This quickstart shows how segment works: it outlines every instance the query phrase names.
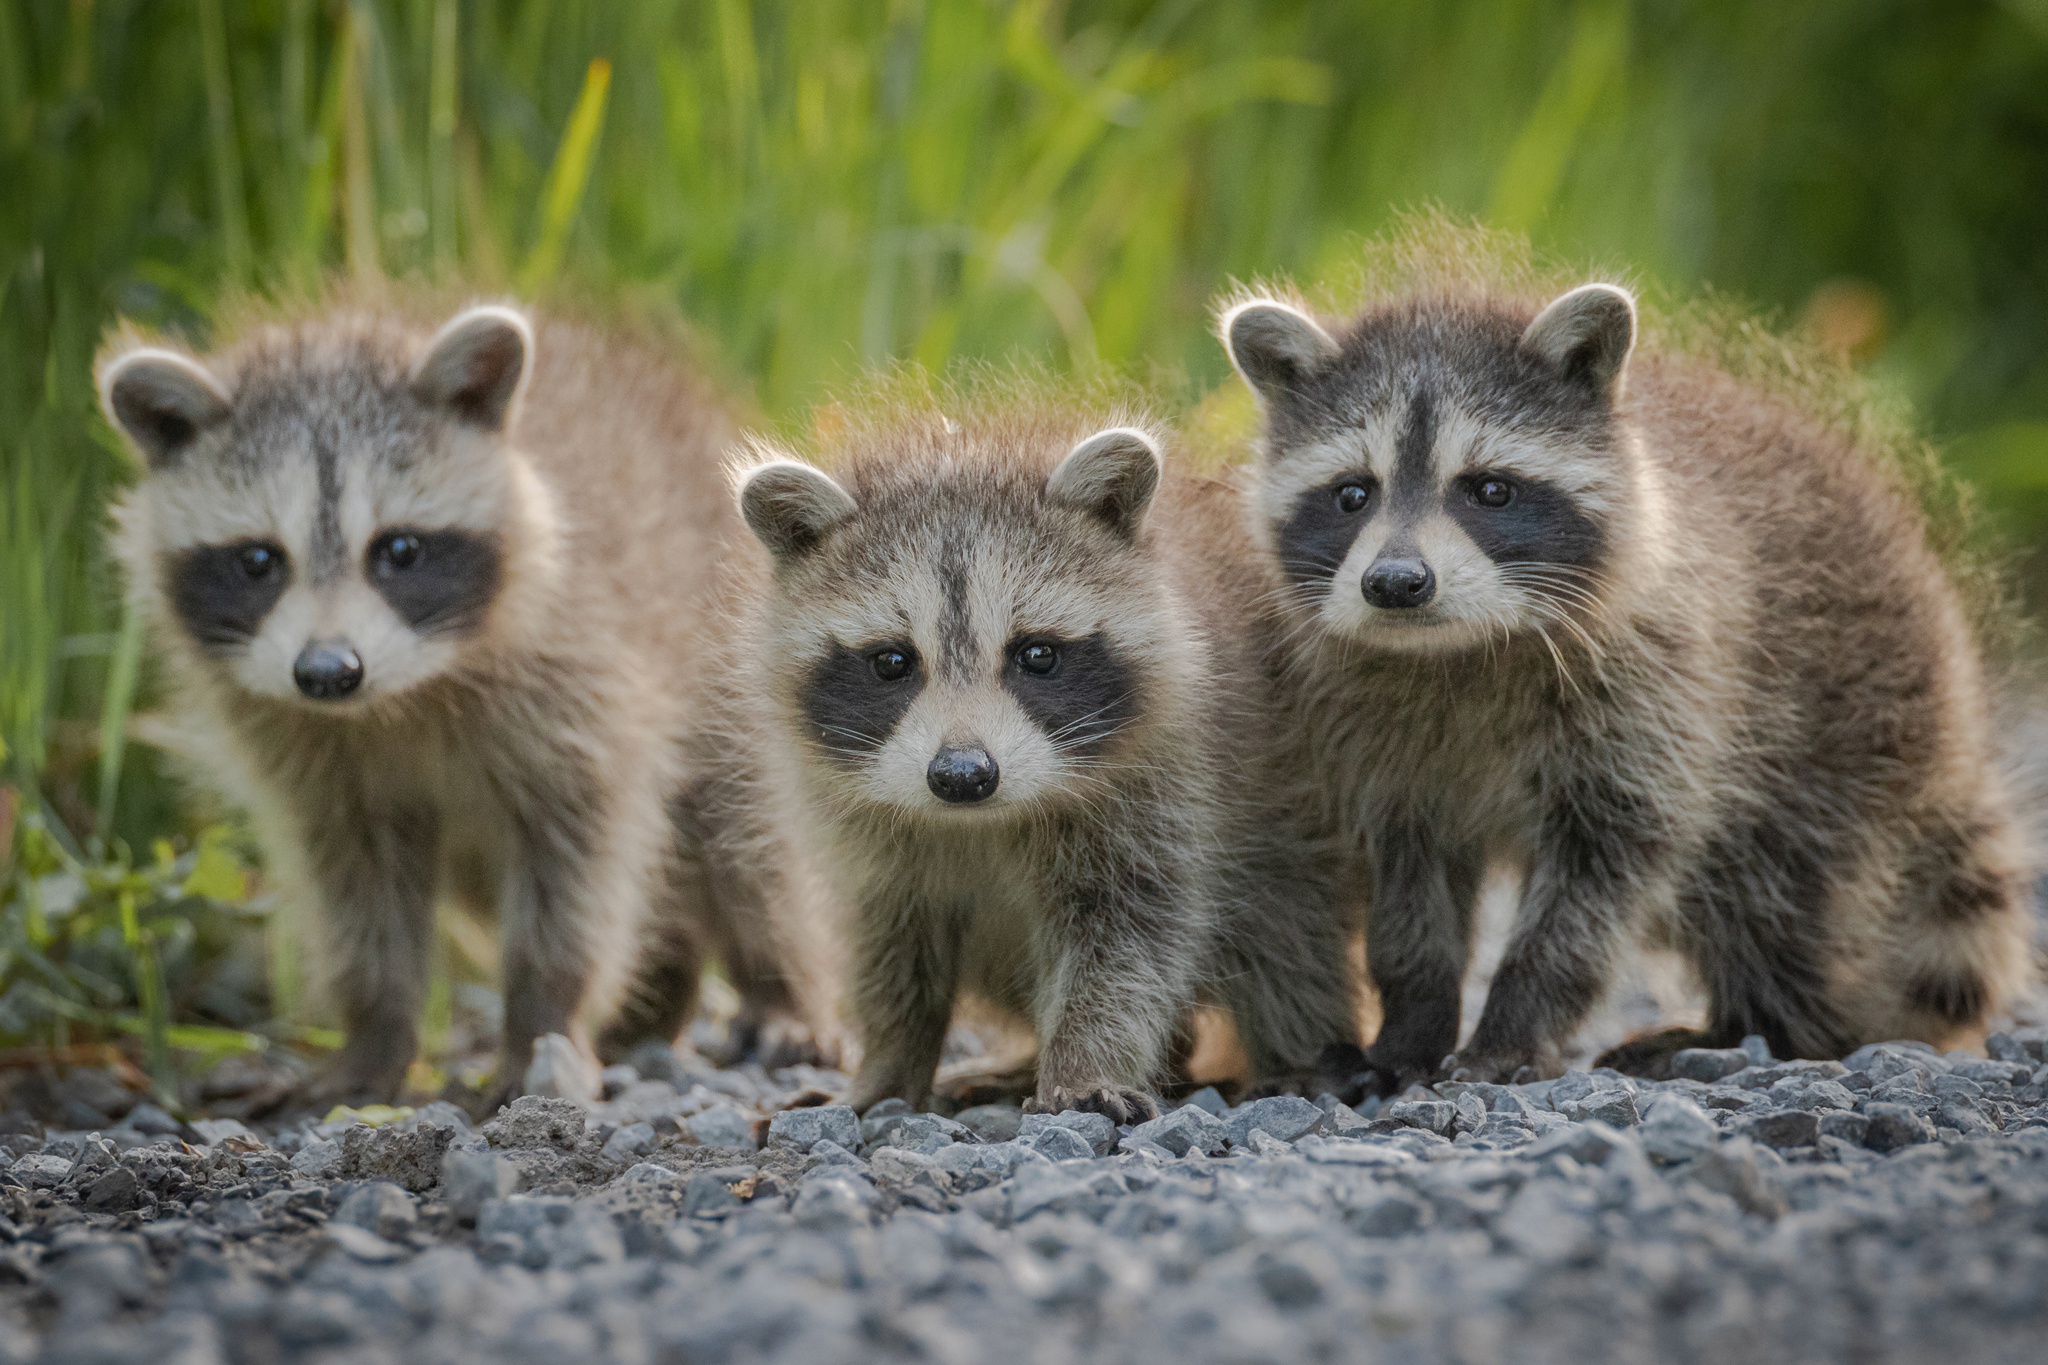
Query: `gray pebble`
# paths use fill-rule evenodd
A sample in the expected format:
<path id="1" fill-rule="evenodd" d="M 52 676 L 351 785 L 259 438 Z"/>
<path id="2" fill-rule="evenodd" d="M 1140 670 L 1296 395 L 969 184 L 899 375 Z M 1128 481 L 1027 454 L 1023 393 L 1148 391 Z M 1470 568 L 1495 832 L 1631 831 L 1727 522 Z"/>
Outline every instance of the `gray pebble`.
<path id="1" fill-rule="evenodd" d="M 720 1102 L 689 1118 L 686 1122 L 691 1136 L 703 1147 L 751 1151 L 758 1147 L 754 1120 L 732 1104 Z M 815 1111 L 791 1111 L 802 1113 Z"/>
<path id="2" fill-rule="evenodd" d="M 1080 1138 L 1086 1148 L 1094 1154 L 1106 1154 L 1115 1148 L 1118 1138 L 1116 1126 L 1107 1115 L 1096 1113 L 1070 1110 L 1055 1114 L 1031 1113 L 1022 1117 L 1019 1137 L 1026 1139 L 1055 1128 L 1071 1132 Z"/>
<path id="3" fill-rule="evenodd" d="M 483 1150 L 450 1149 L 443 1158 L 443 1198 L 453 1216 L 464 1222 L 474 1221 L 487 1201 L 504 1198 L 516 1188 L 518 1171 L 510 1161 L 487 1148 Z"/>
<path id="4" fill-rule="evenodd" d="M 1232 1112 L 1227 1125 L 1227 1135 L 1232 1146 L 1249 1146 L 1253 1134 L 1262 1132 L 1285 1144 L 1326 1127 L 1327 1116 L 1316 1104 L 1297 1096 L 1283 1095 L 1263 1098 L 1239 1107 Z"/>
<path id="5" fill-rule="evenodd" d="M 843 1105 L 828 1105 L 817 1107 L 782 1111 L 771 1118 L 766 1144 L 769 1148 L 808 1152 L 817 1141 L 828 1138 L 847 1150 L 859 1147 L 862 1141 L 860 1119 L 851 1108 Z"/>

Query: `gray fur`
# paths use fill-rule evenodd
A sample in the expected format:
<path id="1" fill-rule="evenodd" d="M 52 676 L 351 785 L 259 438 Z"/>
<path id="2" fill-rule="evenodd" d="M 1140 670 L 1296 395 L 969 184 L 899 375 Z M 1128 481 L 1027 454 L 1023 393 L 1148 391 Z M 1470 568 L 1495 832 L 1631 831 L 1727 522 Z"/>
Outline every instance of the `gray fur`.
<path id="1" fill-rule="evenodd" d="M 1700 974 L 1711 1005 L 1704 1029 L 1672 1031 L 1619 1048 L 1608 1061 L 1655 1072 L 1677 1047 L 1764 1035 L 1779 1056 L 1836 1057 L 1859 1043 L 1911 1035 L 1946 1044 L 1978 1032 L 2028 968 L 2016 887 L 2020 864 L 2009 801 L 1991 758 L 1981 664 L 1959 607 L 1913 511 L 1862 451 L 1712 369 L 1676 360 L 1639 361 L 1624 389 L 1634 310 L 1621 290 L 1591 285 L 1532 311 L 1481 299 L 1415 299 L 1372 309 L 1339 332 L 1335 349 L 1284 385 L 1262 384 L 1268 435 L 1253 494 L 1259 534 L 1290 582 L 1279 603 L 1294 686 L 1331 817 L 1352 849 L 1352 879 L 1372 894 L 1369 961 L 1387 1016 L 1370 1058 L 1388 1086 L 1432 1073 L 1455 1043 L 1476 890 L 1490 862 L 1512 860 L 1525 876 L 1520 917 L 1476 1029 L 1454 1065 L 1481 1079 L 1555 1070 L 1562 1046 L 1605 989 L 1622 936 L 1639 931 L 1680 948 Z M 1440 587 L 1425 607 L 1382 606 L 1361 597 L 1360 571 L 1395 553 L 1433 563 Z M 1226 329 L 1239 369 L 1256 380 L 1296 357 L 1256 353 L 1266 330 Z M 1426 405 L 1433 425 L 1425 441 L 1413 416 Z"/>
<path id="2" fill-rule="evenodd" d="M 704 846 L 696 795 L 722 758 L 699 728 L 713 563 L 722 537 L 738 534 L 718 458 L 729 431 L 715 395 L 690 374 L 635 347 L 570 324 L 533 329 L 511 309 L 466 311 L 436 335 L 388 308 L 331 311 L 259 328 L 211 360 L 135 361 L 118 349 L 102 368 L 110 415 L 146 451 L 151 433 L 121 400 L 137 375 L 199 373 L 225 405 L 197 440 L 154 471 L 119 508 L 119 552 L 179 688 L 172 706 L 189 760 L 253 815 L 275 872 L 321 944 L 316 960 L 347 1031 L 347 1045 L 303 1099 L 392 1099 L 414 1054 L 437 893 L 445 889 L 499 916 L 506 1006 L 499 1087 L 517 1088 L 535 1035 L 561 1031 L 589 1046 L 594 1028 L 624 1011 L 614 1039 L 674 1032 L 695 1004 L 695 972 L 707 950 L 739 964 L 754 1019 L 822 1011 L 821 978 L 786 927 L 790 874 L 754 879 L 771 859 L 733 868 Z M 165 576 L 196 548 L 268 544 L 281 564 L 262 618 L 200 640 L 172 608 Z M 488 547 L 477 572 L 415 578 L 405 594 L 376 579 L 375 547 L 400 530 L 426 543 Z M 294 687 L 293 658 L 313 638 L 348 646 L 363 660 L 359 692 L 312 702 Z"/>
<path id="3" fill-rule="evenodd" d="M 1266 582 L 1237 522 L 1229 489 L 1180 476 L 1163 479 L 1152 438 L 1132 429 L 1089 435 L 1070 415 L 1001 410 L 900 418 L 856 433 L 837 463 L 853 509 L 823 536 L 753 574 L 751 725 L 819 831 L 851 910 L 849 1007 L 866 1051 L 849 1100 L 859 1107 L 890 1095 L 924 1101 L 957 996 L 969 992 L 1031 1024 L 1040 1042 L 1037 1105 L 1099 1108 L 1122 1119 L 1147 1111 L 1175 1033 L 1199 998 L 1231 1007 L 1255 1067 L 1267 1075 L 1306 1073 L 1326 1046 L 1356 1039 L 1356 985 L 1344 969 L 1345 918 L 1332 906 L 1273 746 L 1279 728 L 1255 623 Z M 815 728 L 806 686 L 880 686 L 841 663 L 822 676 L 815 665 L 887 644 L 936 665 L 886 710 L 889 732 L 851 744 Z M 1038 728 L 1012 653 L 1017 641 L 1060 640 L 1068 658 L 1115 671 L 1116 688 L 1060 730 Z M 946 806 L 924 790 L 923 763 L 937 744 L 985 748 L 1004 774 L 987 806 Z"/>

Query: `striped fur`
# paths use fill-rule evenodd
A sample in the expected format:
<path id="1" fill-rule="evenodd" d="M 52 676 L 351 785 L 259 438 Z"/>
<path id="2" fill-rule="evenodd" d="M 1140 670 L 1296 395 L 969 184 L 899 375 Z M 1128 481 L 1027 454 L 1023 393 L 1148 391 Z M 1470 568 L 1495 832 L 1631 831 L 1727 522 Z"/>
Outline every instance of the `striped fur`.
<path id="1" fill-rule="evenodd" d="M 1331 330 L 1285 299 L 1243 298 L 1222 315 L 1223 338 L 1264 404 L 1267 434 L 1251 492 L 1257 533 L 1287 582 L 1276 609 L 1288 625 L 1289 663 L 1329 802 L 1372 897 L 1368 954 L 1386 1018 L 1369 1058 L 1384 1085 L 1433 1073 L 1456 1043 L 1476 888 L 1488 864 L 1509 859 L 1525 876 L 1520 918 L 1476 1029 L 1453 1066 L 1481 1079 L 1556 1071 L 1563 1045 L 1605 988 L 1621 936 L 1642 930 L 1681 949 L 1706 986 L 1708 1023 L 1622 1046 L 1607 1061 L 1656 1073 L 1676 1048 L 1763 1034 L 1779 1056 L 1835 1057 L 1862 1042 L 1904 1036 L 1945 1044 L 1977 1033 L 2027 970 L 2014 822 L 1989 749 L 1983 669 L 1962 610 L 1912 508 L 1866 454 L 1797 413 L 1697 361 L 1630 358 L 1633 303 L 1620 289 L 1588 285 L 1537 311 L 1519 302 L 1446 294 L 1398 299 Z"/>
<path id="2" fill-rule="evenodd" d="M 740 477 L 749 520 L 774 558 L 751 569 L 749 725 L 818 831 L 852 912 L 849 1002 L 866 1051 L 849 1100 L 859 1107 L 891 1095 L 923 1103 L 958 992 L 970 992 L 1034 1026 L 1040 1045 L 1037 1105 L 1096 1108 L 1124 1119 L 1150 1111 L 1171 1041 L 1199 997 L 1230 1007 L 1256 1067 L 1267 1073 L 1306 1071 L 1326 1046 L 1356 1039 L 1356 1010 L 1330 885 L 1290 820 L 1300 801 L 1271 759 L 1277 742 L 1269 645 L 1254 634 L 1266 585 L 1228 488 L 1164 469 L 1145 430 L 1115 424 L 1093 434 L 1083 415 L 1025 403 L 950 413 L 900 411 L 852 431 L 829 452 L 836 479 L 770 450 Z M 936 767 L 961 754 L 985 755 L 993 780 L 962 793 Z"/>
<path id="3" fill-rule="evenodd" d="M 814 978 L 774 919 L 713 895 L 695 789 L 717 762 L 686 750 L 705 664 L 711 560 L 734 526 L 718 456 L 731 428 L 709 386 L 648 351 L 566 322 L 535 325 L 508 308 L 470 309 L 437 333 L 395 307 L 339 306 L 263 324 L 204 360 L 122 337 L 100 360 L 105 407 L 147 461 L 147 474 L 117 509 L 117 551 L 170 668 L 187 759 L 253 816 L 273 867 L 322 940 L 319 961 L 349 1040 L 307 1099 L 390 1099 L 411 1062 L 427 978 L 435 896 L 444 890 L 499 912 L 506 1007 L 500 1087 L 518 1087 L 535 1035 L 558 1030 L 582 1039 L 628 1005 L 618 1036 L 673 1034 L 692 1007 L 702 953 L 724 957 L 756 1017 L 804 1021 Z M 315 650 L 360 662 L 354 690 L 313 700 L 301 681 Z M 785 903 L 774 886 L 750 888 L 754 902 Z"/>

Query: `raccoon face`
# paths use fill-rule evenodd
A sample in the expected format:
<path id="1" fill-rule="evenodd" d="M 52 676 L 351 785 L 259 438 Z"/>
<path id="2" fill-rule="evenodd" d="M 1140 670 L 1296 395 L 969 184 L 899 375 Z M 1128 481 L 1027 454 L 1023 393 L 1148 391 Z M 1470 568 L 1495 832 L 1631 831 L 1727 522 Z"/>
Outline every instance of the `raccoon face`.
<path id="1" fill-rule="evenodd" d="M 1260 299 L 1237 305 L 1222 320 L 1234 364 L 1263 400 L 1269 427 L 1258 487 L 1259 512 L 1297 607 L 1331 631 L 1379 650 L 1456 651 L 1521 631 L 1571 630 L 1602 601 L 1617 523 L 1627 515 L 1636 468 L 1612 418 L 1634 333 L 1631 296 L 1609 285 L 1587 285 L 1556 300 L 1527 326 L 1493 310 L 1422 305 L 1367 316 L 1339 343 L 1304 313 L 1284 303 Z"/>
<path id="2" fill-rule="evenodd" d="M 245 693 L 326 708 L 363 706 L 451 670 L 489 617 L 504 585 L 507 533 L 537 514 L 546 497 L 528 465 L 503 440 L 532 353 L 529 325 L 509 309 L 479 308 L 462 314 L 439 333 L 407 371 L 361 345 L 308 335 L 280 339 L 242 364 L 231 386 L 190 357 L 160 349 L 134 349 L 111 360 L 100 377 L 104 408 L 145 461 L 148 473 L 125 514 L 124 538 L 145 563 L 170 618 L 195 650 Z"/>
<path id="3" fill-rule="evenodd" d="M 1086 797 L 1117 760 L 1119 742 L 1137 718 L 1145 681 L 1138 661 L 1156 650 L 1154 612 L 1134 542 L 1159 476 L 1158 451 L 1145 433 L 1117 427 L 1076 444 L 1050 476 L 1016 488 L 965 460 L 856 498 L 824 472 L 790 459 L 773 459 L 744 473 L 740 496 L 746 521 L 777 559 L 771 647 L 777 674 L 786 678 L 791 714 L 826 789 L 842 800 L 935 818 L 966 818 Z"/>

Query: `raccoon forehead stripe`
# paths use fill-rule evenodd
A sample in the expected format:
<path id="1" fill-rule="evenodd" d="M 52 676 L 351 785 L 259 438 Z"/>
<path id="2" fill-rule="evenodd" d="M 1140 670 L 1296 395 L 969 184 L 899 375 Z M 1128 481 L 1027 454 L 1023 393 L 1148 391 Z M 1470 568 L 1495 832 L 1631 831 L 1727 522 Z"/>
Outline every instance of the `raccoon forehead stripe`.
<path id="1" fill-rule="evenodd" d="M 1431 393 L 1425 389 L 1416 391 L 1411 400 L 1397 441 L 1390 500 L 1394 515 L 1405 520 L 1420 515 L 1435 502 L 1438 482 L 1435 458 L 1438 430 L 1437 405 Z"/>
<path id="2" fill-rule="evenodd" d="M 317 491 L 316 514 L 309 549 L 310 568 L 315 582 L 329 581 L 345 571 L 347 559 L 347 546 L 342 524 L 343 484 L 338 455 L 331 433 L 315 431 L 312 436 Z"/>
<path id="3" fill-rule="evenodd" d="M 943 597 L 938 625 L 939 664 L 949 677 L 963 680 L 969 676 L 974 663 L 975 645 L 969 601 L 970 569 L 968 548 L 959 536 L 947 537 L 940 547 L 936 569 Z"/>

